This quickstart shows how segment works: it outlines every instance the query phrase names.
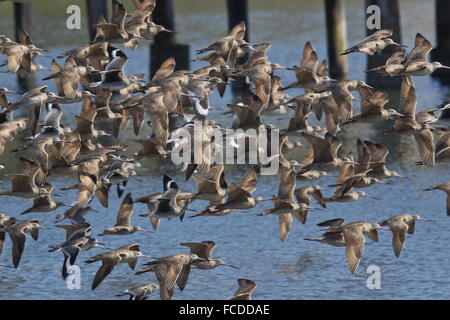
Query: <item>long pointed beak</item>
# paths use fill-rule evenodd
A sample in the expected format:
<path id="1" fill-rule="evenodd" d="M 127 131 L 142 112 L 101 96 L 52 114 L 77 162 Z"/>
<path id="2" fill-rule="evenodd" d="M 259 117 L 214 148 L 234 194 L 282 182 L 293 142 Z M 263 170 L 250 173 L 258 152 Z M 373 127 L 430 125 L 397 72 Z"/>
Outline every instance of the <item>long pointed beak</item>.
<path id="1" fill-rule="evenodd" d="M 222 265 L 237 269 L 241 269 L 238 267 L 227 263 L 223 263 Z"/>
<path id="2" fill-rule="evenodd" d="M 423 218 L 421 218 L 417 220 L 432 222 L 435 222 L 435 220 Z"/>
<path id="3" fill-rule="evenodd" d="M 450 69 L 450 67 L 448 66 L 442 66 L 439 68 Z"/>
<path id="4" fill-rule="evenodd" d="M 382 199 L 371 195 L 364 195 L 364 197 L 370 198 L 376 200 L 380 200 Z"/>
<path id="5" fill-rule="evenodd" d="M 158 258 L 146 255 L 142 255 L 142 257 L 150 259 L 158 259 Z"/>
<path id="6" fill-rule="evenodd" d="M 15 94 L 16 92 L 6 89 L 4 92 L 6 93 Z"/>

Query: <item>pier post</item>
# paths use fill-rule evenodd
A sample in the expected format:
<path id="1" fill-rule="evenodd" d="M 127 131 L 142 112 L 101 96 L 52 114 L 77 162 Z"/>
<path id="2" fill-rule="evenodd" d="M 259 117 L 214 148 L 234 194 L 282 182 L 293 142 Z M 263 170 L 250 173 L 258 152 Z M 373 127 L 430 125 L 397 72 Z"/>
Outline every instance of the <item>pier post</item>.
<path id="1" fill-rule="evenodd" d="M 249 42 L 249 35 L 248 12 L 248 4 L 247 0 L 227 0 L 228 22 L 228 26 L 229 30 L 242 21 L 245 21 L 246 27 L 245 40 Z M 247 85 L 245 81 L 245 77 L 236 77 L 232 84 L 232 90 L 234 94 L 238 94 L 245 90 L 248 85 Z M 237 60 L 237 64 L 241 64 L 246 61 L 248 57 L 244 56 Z"/>
<path id="2" fill-rule="evenodd" d="M 442 0 L 435 0 L 436 33 L 437 45 L 435 49 L 431 51 L 431 56 L 433 61 L 438 61 L 445 65 L 450 65 L 450 18 L 449 14 L 450 10 L 450 1 Z M 441 82 L 446 84 L 450 84 L 450 76 L 448 70 L 438 69 L 433 74 L 433 76 L 437 77 Z"/>
<path id="3" fill-rule="evenodd" d="M 90 41 L 93 41 L 95 37 L 96 33 L 96 29 L 95 25 L 97 24 L 100 17 L 102 15 L 107 19 L 108 19 L 107 12 L 107 4 L 106 0 L 87 0 L 87 7 L 88 19 L 89 31 Z"/>
<path id="4" fill-rule="evenodd" d="M 347 75 L 348 71 L 347 57 L 345 55 L 341 55 L 345 50 L 347 46 L 346 35 L 347 30 L 346 26 L 345 5 L 345 0 L 325 0 L 326 27 L 327 31 L 328 54 L 330 77 L 337 79 L 345 79 Z"/>
<path id="5" fill-rule="evenodd" d="M 175 42 L 175 24 L 173 0 L 158 0 L 152 15 L 154 23 L 164 26 L 167 29 L 174 31 L 174 32 L 161 32 L 154 37 L 154 41 L 151 46 L 150 71 L 152 77 L 158 69 L 163 61 L 171 57 L 175 58 L 176 64 L 176 70 L 185 70 L 189 69 L 189 45 L 178 44 Z"/>
<path id="6" fill-rule="evenodd" d="M 367 15 L 366 9 L 373 4 L 380 8 L 381 19 L 381 29 L 393 29 L 393 35 L 391 38 L 397 43 L 401 43 L 400 13 L 398 0 L 366 0 L 364 10 Z M 383 88 L 396 86 L 400 87 L 401 83 L 401 77 L 384 77 L 375 73 L 367 73 L 367 83 L 378 88 Z M 378 66 L 384 65 L 386 61 L 395 50 L 399 50 L 399 47 L 395 46 L 389 46 L 379 54 L 368 56 L 367 70 Z M 366 24 L 366 34 L 369 35 L 378 30 L 375 30 L 368 29 L 367 22 Z"/>
<path id="7" fill-rule="evenodd" d="M 32 36 L 31 28 L 32 18 L 32 5 L 30 0 L 25 2 L 14 2 L 14 7 L 15 29 L 15 33 L 16 41 L 19 42 L 19 30 L 23 30 L 27 32 Z M 17 79 L 19 86 L 22 90 L 29 90 L 35 86 L 35 78 L 34 74 L 18 74 Z"/>

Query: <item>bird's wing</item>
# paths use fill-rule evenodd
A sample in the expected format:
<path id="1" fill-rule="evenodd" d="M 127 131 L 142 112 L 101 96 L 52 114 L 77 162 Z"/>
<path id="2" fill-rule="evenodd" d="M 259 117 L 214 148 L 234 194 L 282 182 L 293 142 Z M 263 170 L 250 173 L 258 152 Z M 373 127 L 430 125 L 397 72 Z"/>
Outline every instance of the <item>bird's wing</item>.
<path id="1" fill-rule="evenodd" d="M 418 146 L 419 152 L 421 156 L 423 163 L 428 166 L 433 167 L 435 163 L 435 147 L 433 139 L 433 135 L 430 129 L 424 128 L 418 132 L 414 133 L 414 137 Z"/>
<path id="2" fill-rule="evenodd" d="M 350 229 L 351 230 L 344 230 L 344 238 L 346 245 L 346 253 L 348 265 L 351 272 L 354 273 L 358 266 L 360 262 L 364 248 L 365 240 L 364 236 L 360 233 Z"/>
<path id="3" fill-rule="evenodd" d="M 432 49 L 432 45 L 431 44 L 422 34 L 418 33 L 416 35 L 415 41 L 415 45 L 407 57 L 405 65 L 407 66 L 413 62 L 421 61 L 426 62 L 427 60 L 427 56 Z"/>
<path id="4" fill-rule="evenodd" d="M 126 195 L 126 196 L 122 202 L 118 213 L 116 222 L 116 226 L 125 226 L 130 225 L 133 207 L 133 201 L 132 197 L 131 192 Z"/>

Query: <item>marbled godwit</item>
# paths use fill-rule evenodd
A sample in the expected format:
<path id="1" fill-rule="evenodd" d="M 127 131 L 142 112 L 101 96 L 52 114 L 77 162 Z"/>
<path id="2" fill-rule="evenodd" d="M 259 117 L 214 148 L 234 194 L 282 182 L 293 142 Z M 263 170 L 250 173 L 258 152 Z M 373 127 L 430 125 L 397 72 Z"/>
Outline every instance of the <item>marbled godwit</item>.
<path id="1" fill-rule="evenodd" d="M 133 207 L 133 200 L 131 194 L 129 192 L 122 202 L 117 217 L 116 223 L 114 227 L 108 228 L 103 231 L 99 236 L 108 235 L 124 235 L 131 234 L 137 231 L 141 231 L 145 232 L 147 231 L 139 226 L 135 226 L 131 225 L 131 219 Z"/>
<path id="2" fill-rule="evenodd" d="M 439 62 L 428 62 L 427 57 L 429 53 L 432 49 L 431 43 L 421 34 L 417 32 L 415 40 L 415 46 L 408 55 L 405 64 L 405 69 L 403 74 L 415 76 L 423 76 L 432 74 L 436 69 L 442 68 L 446 69 L 450 69 L 448 66 L 444 66 Z"/>
<path id="3" fill-rule="evenodd" d="M 239 279 L 237 280 L 239 287 L 232 298 L 231 296 L 230 300 L 251 300 L 253 291 L 254 291 L 256 287 L 256 283 L 254 281 L 246 279 Z"/>
<path id="4" fill-rule="evenodd" d="M 239 268 L 235 266 L 224 262 L 223 260 L 212 258 L 212 252 L 216 246 L 216 243 L 212 241 L 203 241 L 199 243 L 180 243 L 180 245 L 190 247 L 190 253 L 195 255 L 204 260 L 195 261 L 191 263 L 191 267 L 199 269 L 213 269 L 221 265 L 228 266 L 234 268 Z"/>
<path id="5" fill-rule="evenodd" d="M 384 109 L 384 105 L 390 101 L 386 93 L 381 91 L 371 92 L 370 90 L 369 94 L 361 99 L 361 109 L 359 113 L 353 116 L 343 123 L 344 125 L 349 123 L 358 122 L 367 123 L 382 122 L 390 119 L 394 119 L 398 117 L 403 117 L 404 115 L 399 113 L 394 109 Z"/>
<path id="6" fill-rule="evenodd" d="M 310 41 L 307 41 L 304 46 L 302 58 L 300 62 L 300 66 L 293 66 L 297 80 L 297 81 L 284 87 L 282 87 L 278 90 L 285 90 L 291 88 L 303 88 L 309 90 L 315 91 L 319 91 L 323 90 L 328 86 L 328 82 L 334 80 L 327 76 L 327 65 L 325 61 L 324 61 L 317 67 L 318 60 L 318 56 L 316 51 L 312 45 Z"/>
<path id="7" fill-rule="evenodd" d="M 134 152 L 134 157 L 138 160 L 146 156 L 146 157 L 157 156 L 164 158 L 168 156 L 169 152 L 164 146 L 160 144 L 156 141 L 152 139 L 136 139 L 135 142 L 137 142 L 142 145 L 142 149 L 135 153 Z"/>
<path id="8" fill-rule="evenodd" d="M 128 20 L 125 24 L 125 30 L 130 34 L 135 35 L 139 37 L 141 36 L 141 30 L 145 28 L 147 24 L 146 20 L 147 21 L 151 21 L 151 15 L 154 9 L 156 4 L 156 0 L 149 1 L 143 1 L 141 4 L 139 1 L 135 1 L 135 11 L 131 15 Z"/>
<path id="9" fill-rule="evenodd" d="M 370 156 L 371 158 L 369 167 L 373 170 L 366 174 L 370 177 L 374 177 L 380 179 L 387 179 L 393 177 L 397 177 L 404 178 L 396 172 L 388 169 L 386 166 L 386 159 L 389 153 L 389 150 L 381 144 L 372 142 L 364 139 L 364 143 L 368 148 L 370 152 Z"/>
<path id="10" fill-rule="evenodd" d="M 395 50 L 392 54 L 387 60 L 385 64 L 385 65 L 370 69 L 364 72 L 375 72 L 380 74 L 384 76 L 391 76 L 389 77 L 400 75 L 404 72 L 405 68 L 405 66 L 401 63 L 405 60 L 406 54 L 405 49 Z"/>
<path id="11" fill-rule="evenodd" d="M 192 263 L 202 261 L 203 259 L 194 254 L 177 254 L 165 257 L 146 263 L 137 274 L 141 274 L 150 271 L 155 272 L 160 288 L 160 296 L 161 300 L 171 300 L 174 292 L 175 286 L 177 284 L 180 290 L 183 291 L 187 283 Z"/>
<path id="12" fill-rule="evenodd" d="M 326 203 L 333 202 L 350 202 L 359 200 L 359 198 L 363 197 L 367 197 L 375 199 L 380 199 L 373 196 L 369 195 L 364 192 L 360 191 L 353 191 L 352 189 L 356 183 L 364 183 L 364 179 L 369 172 L 373 169 L 369 169 L 358 174 L 353 174 L 353 170 L 345 170 L 345 164 L 342 168 L 341 173 L 336 184 L 328 185 L 331 187 L 336 187 L 336 190 L 332 197 L 327 198 L 323 197 L 321 203 L 325 208 Z"/>
<path id="13" fill-rule="evenodd" d="M 259 171 L 259 168 L 252 168 L 245 173 L 239 186 L 233 183 L 228 186 L 228 190 L 227 199 L 223 204 L 218 204 L 214 206 L 214 209 L 210 209 L 213 213 L 214 211 L 229 210 L 246 210 L 255 207 L 258 202 L 263 201 L 270 200 L 272 199 L 264 199 L 260 197 L 252 197 L 252 195 L 256 189 L 257 177 L 257 171 Z"/>
<path id="14" fill-rule="evenodd" d="M 64 219 L 69 218 L 76 223 L 80 223 L 84 222 L 83 213 L 87 213 L 80 210 L 87 207 L 91 201 L 94 194 L 97 188 L 97 180 L 95 176 L 91 174 L 81 173 L 83 174 L 79 174 L 79 178 L 80 182 L 77 187 L 78 187 L 79 191 L 76 201 L 70 205 L 70 207 L 62 214 L 57 215 L 55 221 L 58 222 Z"/>
<path id="15" fill-rule="evenodd" d="M 94 290 L 111 272 L 117 264 L 122 263 L 127 263 L 133 271 L 137 263 L 138 258 L 141 257 L 152 258 L 141 253 L 139 244 L 129 244 L 118 248 L 117 250 L 110 251 L 94 256 L 84 262 L 87 264 L 93 263 L 99 261 L 103 261 L 101 266 L 96 273 L 92 283 L 92 290 Z"/>
<path id="16" fill-rule="evenodd" d="M 205 177 L 201 177 L 194 175 L 192 176 L 194 180 L 197 184 L 197 192 L 194 196 L 194 199 L 197 199 L 213 201 L 217 201 L 222 199 L 226 196 L 227 192 L 228 185 L 225 179 L 224 168 L 224 164 L 215 164 L 210 166 L 205 175 Z"/>
<path id="17" fill-rule="evenodd" d="M 16 223 L 19 221 L 15 218 L 10 216 L 8 216 L 2 213 L 0 213 L 0 230 L 4 229 L 9 226 L 11 226 Z M 6 230 L 2 231 L 0 231 L 0 254 L 2 253 L 4 245 L 5 237 Z"/>
<path id="18" fill-rule="evenodd" d="M 8 65 L 10 73 L 17 73 L 21 69 L 28 73 L 32 72 L 31 67 L 33 64 L 32 60 L 36 55 L 44 56 L 42 53 L 43 49 L 37 48 L 32 42 L 31 38 L 27 32 L 19 27 L 18 31 L 19 43 L 15 42 L 5 37 L 2 42 L 2 46 L 0 52 L 8 56 Z"/>
<path id="19" fill-rule="evenodd" d="M 399 257 L 403 249 L 407 234 L 413 234 L 415 230 L 415 221 L 433 221 L 421 217 L 418 215 L 404 214 L 400 214 L 390 218 L 379 223 L 379 225 L 384 226 L 388 226 L 391 231 L 392 231 L 393 235 L 392 243 L 395 255 Z"/>
<path id="20" fill-rule="evenodd" d="M 40 170 L 37 164 L 33 163 L 31 167 L 30 171 L 19 174 L 9 174 L 4 176 L 10 178 L 11 182 L 11 189 L 9 190 L 0 192 L 0 195 L 4 195 L 15 196 L 25 198 L 31 198 L 33 199 L 44 195 L 48 195 L 51 193 L 47 189 L 37 186 L 35 182 L 36 177 Z"/>
<path id="21" fill-rule="evenodd" d="M 155 212 L 145 215 L 140 216 L 149 216 L 152 227 L 156 230 L 159 224 L 159 219 L 163 218 L 168 219 L 179 217 L 182 222 L 187 207 L 192 200 L 192 194 L 187 194 L 187 197 L 181 198 L 178 185 L 170 176 L 164 175 L 163 179 L 163 183 L 164 191 L 157 199 L 158 201 Z"/>
<path id="22" fill-rule="evenodd" d="M 135 169 L 141 167 L 140 163 L 133 159 L 129 159 L 123 156 L 109 155 L 110 162 L 108 166 L 101 171 L 103 171 L 101 177 L 102 181 L 107 184 L 117 184 L 117 193 L 119 198 L 121 197 L 124 191 L 129 179 L 133 176 L 137 175 Z"/>
<path id="23" fill-rule="evenodd" d="M 254 84 L 255 88 L 255 93 L 262 102 L 262 109 L 265 109 L 268 105 L 270 96 L 271 88 L 271 75 L 267 72 L 266 67 L 267 65 L 263 63 L 252 66 L 250 69 L 245 69 L 232 73 L 233 76 L 247 76 L 252 83 Z"/>
<path id="24" fill-rule="evenodd" d="M 386 133 L 394 132 L 409 135 L 413 135 L 418 147 L 423 163 L 428 166 L 433 167 L 435 162 L 435 147 L 431 130 L 427 123 L 419 123 L 416 119 L 416 113 L 415 115 L 417 101 L 416 100 L 416 91 L 414 85 L 410 76 L 404 76 L 400 92 L 399 111 L 404 116 L 395 120 L 394 127 L 393 129 L 386 131 Z"/>
<path id="25" fill-rule="evenodd" d="M 108 50 L 107 52 L 108 42 L 96 42 L 72 49 L 63 53 L 56 58 L 70 57 L 74 58 L 75 62 L 79 65 L 85 65 L 88 63 L 98 70 L 104 69 L 103 68 L 102 64 L 109 60 Z"/>
<path id="26" fill-rule="evenodd" d="M 18 119 L 14 120 L 10 120 L 2 123 L 0 123 L 0 156 L 4 151 L 5 145 L 13 140 L 18 133 L 26 129 L 27 125 L 27 119 Z"/>
<path id="27" fill-rule="evenodd" d="M 246 53 L 239 50 L 241 45 L 243 44 L 243 40 L 245 36 L 246 28 L 245 22 L 241 21 L 230 31 L 228 36 L 222 38 L 205 48 L 196 51 L 197 54 L 201 54 L 210 51 L 214 51 L 225 59 L 229 67 L 234 68 L 236 61 L 235 60 Z"/>
<path id="28" fill-rule="evenodd" d="M 282 88 L 282 79 L 278 76 L 272 76 L 271 88 L 271 92 L 268 106 L 263 112 L 270 115 L 275 114 L 285 113 L 288 109 L 285 103 L 291 99 L 291 98 L 288 94 L 278 89 Z"/>
<path id="29" fill-rule="evenodd" d="M 433 128 L 432 131 L 435 135 L 436 139 L 435 154 L 435 162 L 446 162 L 450 160 L 450 130 L 449 130 L 445 128 Z M 417 162 L 417 164 L 423 164 L 422 160 L 421 162 Z"/>
<path id="30" fill-rule="evenodd" d="M 321 204 L 321 201 L 323 197 L 321 190 L 323 189 L 316 185 L 308 185 L 310 186 L 306 186 L 296 189 L 295 188 L 294 195 L 295 197 L 299 203 L 303 203 L 309 206 L 311 205 L 311 201 L 310 196 L 311 195 L 315 198 L 317 202 Z"/>
<path id="31" fill-rule="evenodd" d="M 446 204 L 446 208 L 447 216 L 450 216 L 450 182 L 440 184 L 431 186 L 431 187 L 424 189 L 424 191 L 440 190 L 446 193 L 447 197 Z"/>
<path id="32" fill-rule="evenodd" d="M 262 215 L 274 214 L 278 215 L 279 221 L 279 225 L 280 241 L 286 241 L 288 237 L 288 234 L 292 225 L 293 220 L 292 216 L 294 216 L 303 223 L 304 223 L 309 206 L 304 203 L 297 203 L 294 199 L 294 193 L 296 182 L 296 176 L 293 168 L 285 169 L 281 172 L 278 196 L 272 199 L 274 206 L 274 208 L 263 211 Z"/>
<path id="33" fill-rule="evenodd" d="M 159 290 L 159 285 L 150 283 L 151 284 L 147 284 L 133 287 L 129 289 L 127 289 L 120 294 L 117 294 L 118 297 L 129 295 L 129 300 L 147 300 L 152 293 L 158 290 Z"/>
<path id="34" fill-rule="evenodd" d="M 139 39 L 142 37 L 128 33 L 125 28 L 125 21 L 127 14 L 126 10 L 122 3 L 116 0 L 112 0 L 112 15 L 109 24 L 103 16 L 100 17 L 98 22 L 96 26 L 97 28 L 96 34 L 94 42 L 103 42 L 122 43 L 126 43 L 134 39 Z M 131 46 L 134 47 L 134 46 L 131 42 Z"/>
<path id="35" fill-rule="evenodd" d="M 363 81 L 359 80 L 340 80 L 331 85 L 331 86 L 327 89 L 331 91 L 332 95 L 337 107 L 337 112 L 339 120 L 339 123 L 343 123 L 349 120 L 353 115 L 353 100 L 358 99 L 353 96 L 351 92 L 357 90 L 360 92 L 363 92 L 368 89 L 374 89 Z M 335 109 L 331 111 L 334 113 Z"/>
<path id="36" fill-rule="evenodd" d="M 342 144 L 340 140 L 334 136 L 328 133 L 326 133 L 324 138 L 317 137 L 317 136 L 306 133 L 302 133 L 302 136 L 312 145 L 313 151 L 313 159 L 312 163 L 307 164 L 300 169 L 299 173 L 303 173 L 310 170 L 327 171 L 332 171 L 337 170 L 345 164 L 345 163 L 358 164 L 354 162 L 347 158 L 339 158 L 337 155 L 338 150 Z"/>
<path id="37" fill-rule="evenodd" d="M 295 107 L 290 107 L 296 111 L 291 118 L 288 127 L 286 131 L 283 131 L 283 134 L 290 135 L 301 135 L 303 132 L 311 134 L 319 133 L 326 131 L 319 126 L 312 126 L 307 122 L 311 108 L 311 104 L 318 101 L 322 98 L 325 98 L 330 95 L 330 92 L 324 92 L 322 93 L 306 93 L 294 98 L 287 102 L 287 104 L 295 101 L 298 105 Z"/>
<path id="38" fill-rule="evenodd" d="M 26 214 L 33 212 L 49 212 L 55 210 L 60 207 L 66 205 L 63 203 L 58 201 L 54 201 L 51 196 L 52 191 L 53 193 L 54 186 L 50 185 L 51 184 L 46 184 L 43 188 L 47 190 L 49 194 L 44 195 L 33 199 L 33 206 L 20 213 L 21 215 Z"/>
<path id="39" fill-rule="evenodd" d="M 52 60 L 52 73 L 48 76 L 42 79 L 43 80 L 55 79 L 56 88 L 57 88 L 59 96 L 63 96 L 72 99 L 76 97 L 78 93 L 79 89 L 79 84 L 83 81 L 88 82 L 87 78 L 90 72 L 95 71 L 95 69 L 89 66 L 88 67 L 82 66 L 77 65 L 76 61 L 72 57 L 68 57 L 65 62 L 63 68 L 58 64 L 56 60 Z"/>
<path id="40" fill-rule="evenodd" d="M 325 232 L 323 236 L 326 238 L 332 237 L 336 239 L 340 236 L 343 236 L 345 243 L 347 260 L 349 268 L 352 274 L 355 272 L 360 262 L 364 248 L 365 242 L 365 235 L 369 237 L 372 240 L 378 242 L 378 236 L 377 229 L 385 229 L 385 228 L 376 223 L 372 223 L 364 221 L 360 221 L 334 227 L 331 231 Z"/>
<path id="41" fill-rule="evenodd" d="M 389 38 L 393 35 L 393 31 L 389 29 L 382 29 L 377 31 L 376 31 L 368 37 L 364 38 L 361 42 L 354 46 L 350 48 L 345 50 L 341 55 L 345 55 L 354 52 L 358 52 L 367 53 L 368 55 L 372 55 L 377 52 L 381 51 L 387 47 L 393 45 L 404 46 L 395 42 Z"/>
<path id="42" fill-rule="evenodd" d="M 14 268 L 18 268 L 22 255 L 24 250 L 26 237 L 28 233 L 31 234 L 32 238 L 37 241 L 39 237 L 39 229 L 47 229 L 39 224 L 39 220 L 35 219 L 31 220 L 25 220 L 11 225 L 7 225 L 3 226 L 3 232 L 6 231 L 9 235 L 12 242 L 12 257 Z"/>
<path id="43" fill-rule="evenodd" d="M 208 96 L 212 93 L 212 88 L 218 84 L 223 82 L 223 80 L 217 77 L 213 77 L 209 79 L 192 79 L 184 88 L 189 98 L 191 104 L 195 113 L 195 117 L 199 120 L 205 120 L 211 107 L 209 104 Z"/>
<path id="44" fill-rule="evenodd" d="M 36 132 L 37 123 L 39 118 L 40 110 L 44 104 L 51 96 L 49 92 L 46 93 L 48 86 L 43 86 L 34 88 L 27 92 L 17 101 L 10 104 L 10 110 L 13 111 L 23 107 L 27 111 L 28 115 L 28 125 L 30 129 L 32 136 L 35 136 Z"/>

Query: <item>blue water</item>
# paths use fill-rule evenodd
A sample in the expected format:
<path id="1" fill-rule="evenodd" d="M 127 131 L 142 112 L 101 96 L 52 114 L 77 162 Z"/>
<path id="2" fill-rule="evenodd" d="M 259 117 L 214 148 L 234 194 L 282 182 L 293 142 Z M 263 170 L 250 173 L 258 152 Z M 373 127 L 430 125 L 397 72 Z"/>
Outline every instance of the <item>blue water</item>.
<path id="1" fill-rule="evenodd" d="M 231 297 L 236 289 L 238 278 L 249 278 L 257 283 L 254 299 L 450 299 L 450 282 L 447 275 L 449 254 L 447 243 L 449 238 L 450 222 L 445 213 L 445 194 L 440 192 L 423 192 L 423 188 L 448 180 L 449 164 L 437 164 L 434 169 L 418 168 L 413 163 L 419 159 L 413 138 L 379 137 L 375 134 L 381 129 L 365 125 L 354 125 L 340 136 L 344 142 L 342 152 L 356 151 L 356 137 L 377 141 L 389 146 L 390 152 L 388 167 L 409 178 L 393 180 L 391 185 L 376 185 L 364 191 L 383 200 L 364 199 L 351 203 L 331 203 L 326 210 L 311 211 L 305 226 L 295 220 L 287 242 L 283 243 L 278 238 L 278 220 L 276 216 L 256 217 L 259 212 L 270 207 L 271 203 L 263 203 L 251 210 L 233 213 L 224 217 L 202 217 L 193 219 L 162 221 L 157 231 L 126 236 L 107 236 L 100 239 L 112 248 L 137 241 L 145 254 L 158 257 L 187 252 L 180 242 L 211 240 L 216 242 L 215 256 L 241 268 L 219 267 L 209 271 L 193 270 L 184 291 L 175 290 L 174 299 L 222 299 Z M 47 253 L 47 246 L 63 240 L 65 231 L 54 228 L 42 231 L 37 243 L 28 237 L 20 266 L 17 270 L 0 268 L 0 298 L 6 299 L 116 299 L 115 294 L 129 287 L 157 281 L 152 273 L 137 276 L 125 265 L 118 265 L 95 291 L 91 291 L 90 285 L 99 264 L 83 265 L 84 259 L 103 251 L 96 249 L 79 254 L 78 264 L 81 268 L 81 289 L 69 290 L 60 276 L 62 253 Z M 323 7 L 321 2 L 280 0 L 276 2 L 252 0 L 250 4 L 250 37 L 253 42 L 269 42 L 273 45 L 270 51 L 271 60 L 287 66 L 298 64 L 304 42 L 311 39 L 321 59 L 326 57 L 326 50 Z M 343 216 L 347 221 L 366 220 L 376 222 L 401 213 L 417 214 L 437 221 L 417 223 L 416 233 L 408 236 L 401 258 L 395 258 L 391 245 L 391 232 L 380 230 L 380 243 L 367 242 L 361 263 L 355 275 L 351 275 L 347 267 L 344 249 L 302 240 L 320 234 L 317 222 Z M 209 44 L 226 32 L 226 12 L 222 1 L 213 1 L 203 7 L 204 1 L 197 0 L 188 5 L 176 0 L 177 39 L 181 43 L 190 44 L 192 57 L 195 50 Z M 87 40 L 86 30 L 69 31 L 64 28 L 65 7 L 57 6 L 52 14 L 57 17 L 49 20 L 38 7 L 52 1 L 39 0 L 34 3 L 39 13 L 34 18 L 35 31 L 33 38 L 35 43 L 49 49 L 52 57 Z M 177 167 L 167 162 L 143 160 L 139 175 L 130 181 L 126 189 L 136 197 L 160 191 L 162 174 L 167 173 L 177 180 L 182 191 L 195 191 L 192 181 L 186 182 Z M 412 47 L 415 33 L 421 32 L 435 44 L 433 10 L 429 1 L 401 1 L 402 42 Z M 449 89 L 430 77 L 415 77 L 418 99 L 418 111 L 437 104 L 449 96 Z M 99 212 L 90 212 L 87 217 L 96 234 L 113 225 L 121 199 L 111 191 L 109 209 L 102 208 L 96 199 L 91 204 Z M 363 7 L 360 1 L 347 1 L 348 45 L 364 37 Z M 136 51 L 127 50 L 130 60 L 127 66 L 127 73 L 141 73 L 149 69 L 148 44 L 142 44 Z M 0 200 L 0 212 L 15 216 L 31 205 L 31 201 L 3 196 Z M 76 199 L 77 191 L 60 191 L 59 188 L 75 183 L 76 177 L 51 176 L 47 179 L 55 186 L 55 192 L 63 194 L 62 201 L 69 205 Z M 212 110 L 211 117 L 227 127 L 232 120 L 221 114 L 233 97 L 229 92 L 222 100 L 215 92 L 210 103 L 219 110 Z M 259 178 L 256 196 L 268 197 L 277 192 L 279 176 L 265 176 Z M 350 55 L 350 79 L 364 79 L 365 55 Z M 377 264 L 381 269 L 381 290 L 368 290 L 366 267 Z M 19 171 L 15 159 L 9 152 L 14 146 L 23 143 L 22 136 L 10 144 L 0 160 L 8 166 L 1 174 Z M 10 4 L 0 4 L 0 32 L 11 36 Z M 28 214 L 25 218 L 38 218 L 44 226 L 53 226 L 54 216 L 65 211 L 61 208 L 53 212 Z M 132 223 L 150 229 L 148 220 L 137 215 L 148 211 L 145 205 L 135 204 Z M 80 104 L 64 105 L 63 123 L 73 127 L 73 116 L 79 113 Z M 246 167 L 226 168 L 227 181 L 238 183 Z M 139 148 L 129 140 L 135 138 L 131 130 L 121 133 L 120 142 L 128 145 L 130 154 Z M 0 74 L 0 85 L 17 91 L 14 75 Z M 264 122 L 285 126 L 291 114 L 263 118 Z M 329 197 L 334 191 L 326 185 L 334 182 L 335 177 L 325 177 L 315 182 L 325 189 L 324 194 Z M 8 236 L 0 263 L 11 264 L 11 246 Z M 294 74 L 287 72 L 279 72 L 286 84 L 294 79 Z M 206 201 L 196 201 L 189 208 L 200 210 L 206 206 Z M 8 180 L 0 176 L 1 190 L 8 189 Z M 47 84 L 54 91 L 53 83 L 38 80 L 37 85 Z M 40 80 L 48 73 L 40 70 L 35 77 Z M 192 63 L 191 69 L 203 67 L 203 63 Z M 49 59 L 40 58 L 37 62 L 49 65 Z M 303 150 L 290 156 L 299 160 Z M 152 131 L 146 126 L 141 135 L 147 135 Z M 298 181 L 297 188 L 307 184 Z"/>

